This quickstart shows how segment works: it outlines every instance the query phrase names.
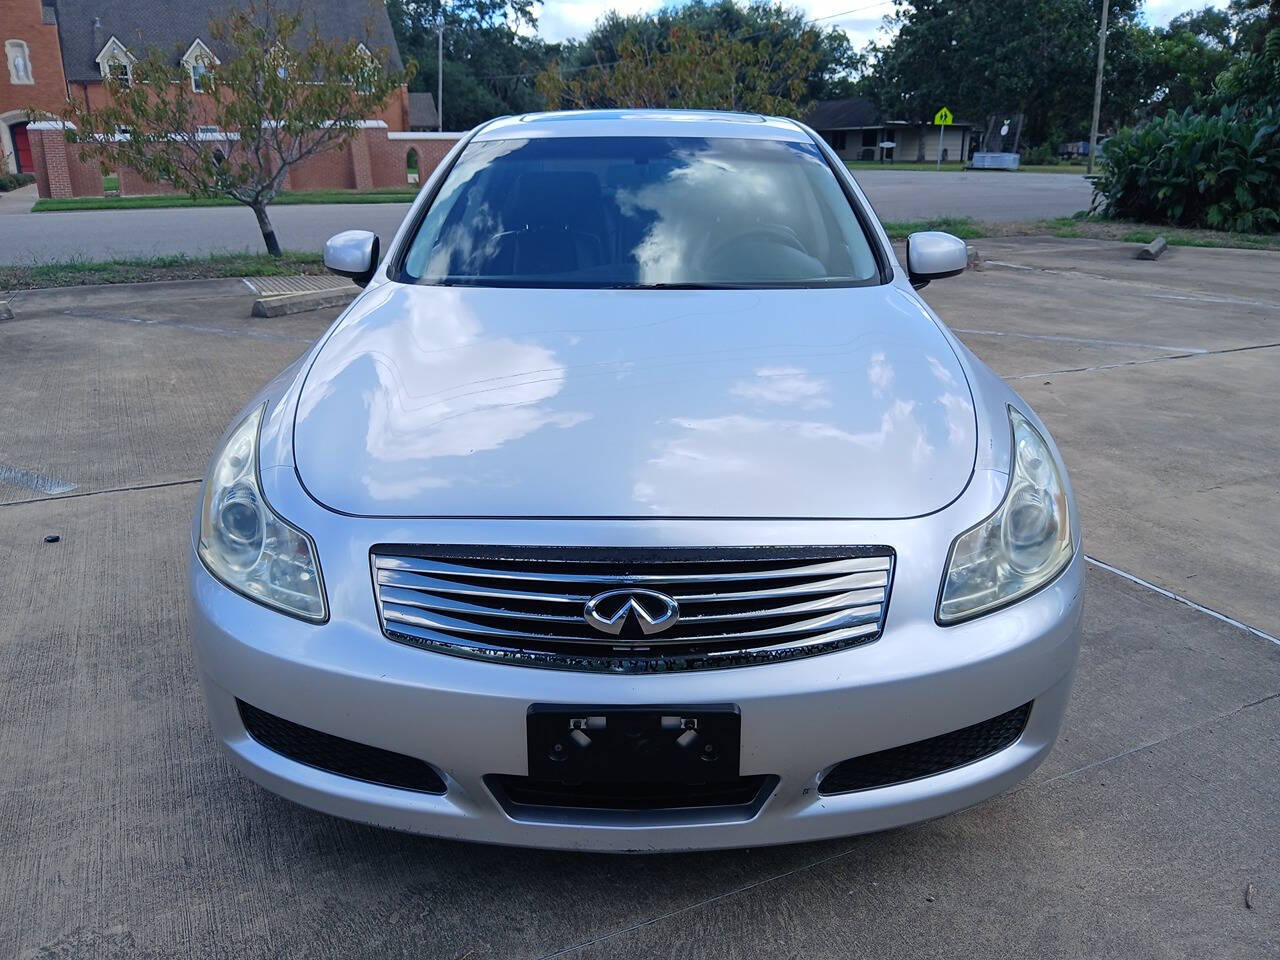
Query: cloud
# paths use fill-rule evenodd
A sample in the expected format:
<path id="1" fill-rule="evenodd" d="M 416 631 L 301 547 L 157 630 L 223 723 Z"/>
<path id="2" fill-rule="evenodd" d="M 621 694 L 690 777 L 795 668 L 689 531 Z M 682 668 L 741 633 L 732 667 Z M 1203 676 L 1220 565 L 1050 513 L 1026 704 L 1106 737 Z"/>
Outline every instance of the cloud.
<path id="1" fill-rule="evenodd" d="M 830 406 L 831 402 L 826 396 L 829 388 L 826 381 L 810 376 L 804 368 L 777 366 L 757 368 L 755 380 L 740 381 L 732 386 L 730 391 L 733 395 L 768 403 L 789 404 L 798 404 L 807 409 Z"/>

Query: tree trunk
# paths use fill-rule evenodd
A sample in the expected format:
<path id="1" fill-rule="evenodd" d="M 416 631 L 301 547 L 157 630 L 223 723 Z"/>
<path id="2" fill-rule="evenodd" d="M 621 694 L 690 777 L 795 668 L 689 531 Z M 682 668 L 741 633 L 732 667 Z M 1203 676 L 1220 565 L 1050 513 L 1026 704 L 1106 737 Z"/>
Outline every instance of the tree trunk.
<path id="1" fill-rule="evenodd" d="M 923 122 L 918 125 L 917 155 L 916 162 L 923 163 L 925 159 L 925 145 L 926 127 Z"/>
<path id="2" fill-rule="evenodd" d="M 251 205 L 257 219 L 268 252 L 272 257 L 282 257 L 282 252 L 268 214 L 266 203 L 259 201 Z"/>

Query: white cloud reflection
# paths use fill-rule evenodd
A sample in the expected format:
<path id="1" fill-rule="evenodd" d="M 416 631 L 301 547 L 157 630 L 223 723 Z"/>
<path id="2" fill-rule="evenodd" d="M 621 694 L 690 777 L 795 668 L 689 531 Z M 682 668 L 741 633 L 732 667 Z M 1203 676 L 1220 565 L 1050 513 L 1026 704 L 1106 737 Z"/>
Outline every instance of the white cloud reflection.
<path id="1" fill-rule="evenodd" d="M 785 404 L 796 404 L 806 409 L 812 409 L 830 406 L 832 401 L 826 396 L 830 388 L 826 381 L 811 376 L 804 368 L 789 366 L 757 368 L 754 379 L 739 381 L 731 387 L 730 394 L 766 403 Z"/>

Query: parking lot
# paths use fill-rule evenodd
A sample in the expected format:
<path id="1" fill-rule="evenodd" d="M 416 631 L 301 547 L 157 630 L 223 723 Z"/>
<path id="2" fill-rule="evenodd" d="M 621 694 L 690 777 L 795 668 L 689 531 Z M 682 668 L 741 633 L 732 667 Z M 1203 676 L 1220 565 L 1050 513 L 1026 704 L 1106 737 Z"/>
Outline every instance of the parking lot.
<path id="1" fill-rule="evenodd" d="M 1023 237 L 978 242 L 983 268 L 929 287 L 924 294 L 971 348 L 1027 398 L 1053 431 L 1074 478 L 1090 558 L 1084 648 L 1064 734 L 1047 763 L 1015 791 L 943 820 L 869 836 L 777 848 L 632 857 L 513 850 L 397 834 L 312 813 L 251 785 L 218 753 L 205 719 L 189 647 L 183 572 L 190 514 L 212 446 L 236 409 L 325 329 L 337 310 L 264 320 L 247 318 L 251 294 L 239 280 L 26 294 L 13 300 L 17 319 L 0 324 L 0 879 L 0 942 L 21 958 L 318 957 L 735 957 L 1265 957 L 1280 953 L 1280 437 L 1280 253 L 1173 248 L 1155 264 L 1132 261 L 1132 245 Z"/>

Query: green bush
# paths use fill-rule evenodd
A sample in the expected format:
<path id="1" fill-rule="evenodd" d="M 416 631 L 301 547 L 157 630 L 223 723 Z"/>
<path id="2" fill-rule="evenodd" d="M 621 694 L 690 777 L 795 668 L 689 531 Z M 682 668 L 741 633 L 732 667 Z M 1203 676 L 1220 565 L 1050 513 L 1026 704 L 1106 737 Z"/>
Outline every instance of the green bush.
<path id="1" fill-rule="evenodd" d="M 1050 165 L 1057 165 L 1059 160 L 1052 145 L 1044 144 L 1026 151 L 1021 161 L 1024 165 L 1035 165 L 1039 166 Z"/>
<path id="2" fill-rule="evenodd" d="M 1241 232 L 1269 233 L 1280 230 L 1280 109 L 1273 105 L 1244 118 L 1230 105 L 1216 114 L 1170 113 L 1132 129 L 1124 129 L 1106 141 L 1100 153 L 1100 174 L 1094 178 L 1094 209 L 1106 217 Z"/>
<path id="3" fill-rule="evenodd" d="M 26 173 L 0 174 L 0 192 L 6 192 L 14 190 L 31 183 L 35 182 L 35 175 Z"/>

